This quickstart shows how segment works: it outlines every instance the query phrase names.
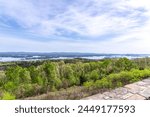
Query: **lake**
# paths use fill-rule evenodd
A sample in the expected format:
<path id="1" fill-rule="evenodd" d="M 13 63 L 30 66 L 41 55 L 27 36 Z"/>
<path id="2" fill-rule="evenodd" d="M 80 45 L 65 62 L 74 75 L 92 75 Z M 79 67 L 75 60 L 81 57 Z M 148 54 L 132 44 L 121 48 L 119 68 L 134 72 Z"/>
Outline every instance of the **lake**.
<path id="1" fill-rule="evenodd" d="M 71 59 L 78 58 L 89 59 L 96 60 L 108 58 L 121 58 L 125 57 L 129 59 L 139 58 L 150 57 L 150 54 L 106 54 L 84 53 L 68 53 L 62 52 L 56 53 L 58 52 L 48 53 L 40 53 L 24 52 L 0 52 L 0 62 L 4 62 L 19 61 L 30 61 L 41 60 L 45 60 L 52 59 L 50 60 L 61 59 Z"/>

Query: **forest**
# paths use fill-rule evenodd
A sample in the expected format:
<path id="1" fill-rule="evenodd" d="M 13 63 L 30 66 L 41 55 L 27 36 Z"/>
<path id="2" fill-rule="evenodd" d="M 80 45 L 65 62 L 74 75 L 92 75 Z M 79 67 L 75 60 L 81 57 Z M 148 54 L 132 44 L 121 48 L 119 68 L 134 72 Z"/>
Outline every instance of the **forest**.
<path id="1" fill-rule="evenodd" d="M 126 58 L 117 58 L 113 59 L 93 60 L 80 59 L 62 60 L 56 60 L 34 61 L 18 62 L 0 63 L 0 100 L 27 99 L 79 99 L 101 92 L 123 86 L 127 84 L 131 83 L 150 77 L 150 58 L 146 58 L 132 59 L 130 60 Z"/>

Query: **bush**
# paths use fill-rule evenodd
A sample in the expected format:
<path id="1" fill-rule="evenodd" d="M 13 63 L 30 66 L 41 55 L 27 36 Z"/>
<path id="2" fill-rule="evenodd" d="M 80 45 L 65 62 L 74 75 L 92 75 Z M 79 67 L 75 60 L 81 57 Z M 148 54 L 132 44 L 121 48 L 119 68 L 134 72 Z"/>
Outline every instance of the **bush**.
<path id="1" fill-rule="evenodd" d="M 150 69 L 144 69 L 146 70 L 142 70 L 141 74 L 141 78 L 145 78 L 150 77 Z"/>
<path id="2" fill-rule="evenodd" d="M 117 73 L 111 74 L 105 77 L 100 80 L 95 80 L 97 81 L 93 84 L 91 85 L 94 86 L 96 87 L 94 88 L 113 88 L 120 87 L 129 83 L 135 82 L 141 80 L 142 78 L 149 77 L 150 75 L 150 71 L 149 69 L 141 70 L 133 69 L 130 71 L 123 71 L 119 73 Z M 89 85 L 87 84 L 87 86 L 91 86 Z"/>
<path id="3" fill-rule="evenodd" d="M 84 82 L 83 85 L 85 88 L 90 89 L 94 87 L 94 82 L 92 81 L 86 81 L 88 82 Z"/>
<path id="4" fill-rule="evenodd" d="M 111 74 L 105 77 L 111 82 L 112 82 L 113 85 L 115 85 L 117 81 L 118 82 L 120 80 L 120 76 L 117 72 L 116 74 Z"/>
<path id="5" fill-rule="evenodd" d="M 35 93 L 34 93 L 36 89 L 34 89 L 32 84 L 22 84 L 18 86 L 15 92 L 17 98 L 20 98 L 27 97 L 35 95 Z"/>
<path id="6" fill-rule="evenodd" d="M 90 79 L 95 81 L 99 79 L 99 75 L 98 70 L 93 70 L 90 74 Z"/>
<path id="7" fill-rule="evenodd" d="M 123 83 L 121 82 L 117 82 L 116 88 L 117 87 L 122 87 L 123 85 Z"/>
<path id="8" fill-rule="evenodd" d="M 110 81 L 106 78 L 101 78 L 103 79 L 99 80 L 96 81 L 94 86 L 97 88 L 103 88 L 101 89 L 110 88 L 112 84 L 110 83 L 112 82 L 108 82 Z"/>
<path id="9" fill-rule="evenodd" d="M 12 81 L 16 83 L 19 83 L 19 80 L 20 76 L 19 78 L 20 72 L 22 69 L 21 67 L 17 66 L 13 67 L 9 67 L 6 71 L 6 75 L 7 81 Z"/>
<path id="10" fill-rule="evenodd" d="M 124 85 L 129 84 L 127 83 L 131 83 L 131 80 L 135 78 L 131 72 L 123 71 L 119 73 L 119 81 Z"/>
<path id="11" fill-rule="evenodd" d="M 19 83 L 31 83 L 31 78 L 30 73 L 27 69 L 23 68 L 20 70 L 19 77 Z"/>
<path id="12" fill-rule="evenodd" d="M 9 92 L 14 92 L 16 90 L 17 86 L 14 82 L 10 81 L 5 84 L 4 85 L 4 89 Z"/>
<path id="13" fill-rule="evenodd" d="M 2 99 L 3 100 L 14 100 L 15 98 L 15 96 L 14 95 L 10 93 L 5 91 L 3 94 Z"/>
<path id="14" fill-rule="evenodd" d="M 113 64 L 115 64 L 114 67 L 115 72 L 125 71 L 129 71 L 134 68 L 138 69 L 136 68 L 138 68 L 137 63 L 136 65 L 134 61 L 133 63 L 133 61 L 126 58 L 120 58 Z"/>

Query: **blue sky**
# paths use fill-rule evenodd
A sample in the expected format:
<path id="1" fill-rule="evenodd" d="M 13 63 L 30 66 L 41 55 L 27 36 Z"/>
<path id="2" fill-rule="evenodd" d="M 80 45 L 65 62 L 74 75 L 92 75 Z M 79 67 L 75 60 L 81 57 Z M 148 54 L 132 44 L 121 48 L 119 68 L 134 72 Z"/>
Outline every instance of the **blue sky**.
<path id="1" fill-rule="evenodd" d="M 150 53 L 150 0 L 0 0 L 0 52 L 16 51 L 43 52 L 83 52 L 106 53 Z"/>

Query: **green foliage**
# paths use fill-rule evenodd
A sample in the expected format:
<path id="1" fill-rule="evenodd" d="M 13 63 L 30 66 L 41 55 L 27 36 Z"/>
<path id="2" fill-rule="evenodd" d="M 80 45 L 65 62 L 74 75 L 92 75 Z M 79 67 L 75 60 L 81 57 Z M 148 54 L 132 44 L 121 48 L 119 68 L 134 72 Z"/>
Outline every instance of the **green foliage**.
<path id="1" fill-rule="evenodd" d="M 37 89 L 34 89 L 32 84 L 23 84 L 19 85 L 15 92 L 17 98 L 20 98 L 32 96 L 34 93 L 35 95 L 35 90 Z"/>
<path id="2" fill-rule="evenodd" d="M 26 68 L 22 68 L 20 71 L 19 76 L 19 83 L 30 83 L 31 82 L 31 78 L 30 73 Z"/>
<path id="3" fill-rule="evenodd" d="M 72 70 L 71 66 L 67 65 L 64 67 L 64 70 L 62 82 L 66 83 L 64 84 L 68 86 L 66 87 L 71 86 L 78 84 L 79 80 L 78 77 L 75 77 L 73 69 Z"/>
<path id="4" fill-rule="evenodd" d="M 140 75 L 141 79 L 145 78 L 150 77 L 150 69 L 146 69 L 142 70 L 142 71 Z"/>
<path id="5" fill-rule="evenodd" d="M 98 70 L 94 70 L 90 72 L 86 74 L 85 73 L 84 81 L 95 81 L 99 79 L 99 71 Z"/>
<path id="6" fill-rule="evenodd" d="M 0 78 L 0 87 L 2 87 L 5 83 L 5 79 L 4 78 Z"/>
<path id="7" fill-rule="evenodd" d="M 22 68 L 18 66 L 14 67 L 11 67 L 6 70 L 6 77 L 8 81 L 12 81 L 16 83 L 19 83 L 19 77 L 20 71 Z"/>
<path id="8" fill-rule="evenodd" d="M 14 82 L 10 81 L 9 81 L 5 84 L 4 85 L 4 89 L 9 92 L 14 92 L 16 90 L 17 86 Z"/>
<path id="9" fill-rule="evenodd" d="M 111 74 L 106 77 L 105 77 L 100 80 L 96 80 L 95 83 L 94 83 L 90 86 L 94 86 L 96 88 L 111 88 L 120 87 L 129 83 L 135 82 L 141 80 L 143 78 L 150 77 L 150 70 L 147 69 L 143 70 L 132 69 L 131 71 L 123 71 L 119 73 L 117 73 Z"/>
<path id="10" fill-rule="evenodd" d="M 112 87 L 111 86 L 111 82 L 109 82 L 107 78 L 102 78 L 101 80 L 97 80 L 95 83 L 95 87 L 98 88 L 102 88 L 103 89 Z"/>
<path id="11" fill-rule="evenodd" d="M 91 67 L 89 63 L 85 63 L 83 66 L 84 72 L 87 73 L 85 72 L 90 72 L 91 71 Z"/>
<path id="12" fill-rule="evenodd" d="M 42 72 L 42 70 L 37 69 L 33 66 L 32 66 L 29 68 L 31 80 L 31 83 L 34 83 L 32 84 L 36 83 L 40 85 L 44 85 L 45 80 L 44 82 L 45 79 L 42 77 L 45 76 L 41 74 Z"/>
<path id="13" fill-rule="evenodd" d="M 140 70 L 142 70 L 146 68 L 150 68 L 150 58 L 137 58 L 139 59 L 134 59 L 133 62 L 137 65 Z"/>
<path id="14" fill-rule="evenodd" d="M 86 81 L 88 82 L 84 82 L 83 85 L 85 87 L 88 89 L 92 88 L 93 86 L 94 88 L 94 82 L 92 81 Z"/>
<path id="15" fill-rule="evenodd" d="M 0 71 L 0 79 L 5 78 L 5 72 L 4 71 Z"/>
<path id="16" fill-rule="evenodd" d="M 2 100 L 14 100 L 15 98 L 16 97 L 12 94 L 8 92 L 4 92 L 2 98 Z"/>
<path id="17" fill-rule="evenodd" d="M 48 89 L 53 90 L 56 88 L 59 88 L 62 84 L 62 83 L 59 77 L 58 76 L 58 72 L 56 68 L 56 64 L 49 62 L 43 64 L 43 68 L 45 72 L 47 80 L 47 83 Z"/>
<path id="18" fill-rule="evenodd" d="M 68 60 L 62 61 L 64 60 L 54 62 L 50 61 L 46 61 L 37 63 L 35 62 L 30 62 L 20 63 L 19 62 L 20 66 L 16 65 L 16 66 L 9 67 L 5 70 L 7 71 L 2 71 L 3 75 L 0 75 L 0 90 L 4 90 L 4 95 L 0 94 L 0 98 L 13 97 L 15 94 L 15 98 L 23 98 L 27 97 L 41 94 L 58 90 L 62 88 L 66 89 L 73 86 L 83 86 L 88 89 L 107 89 L 111 88 L 120 87 L 129 83 L 130 83 L 141 80 L 145 78 L 150 77 L 150 59 L 143 59 L 139 61 L 140 60 L 130 60 L 126 58 L 121 58 L 119 59 L 107 59 L 99 61 L 81 60 L 76 59 L 74 60 Z"/>
<path id="19" fill-rule="evenodd" d="M 98 70 L 93 70 L 90 74 L 90 79 L 93 80 L 94 80 L 94 81 L 99 79 L 99 74 Z"/>
<path id="20" fill-rule="evenodd" d="M 116 61 L 115 65 L 116 71 L 128 71 L 134 68 L 137 68 L 137 65 L 132 61 L 126 58 L 121 58 L 117 61 Z"/>

